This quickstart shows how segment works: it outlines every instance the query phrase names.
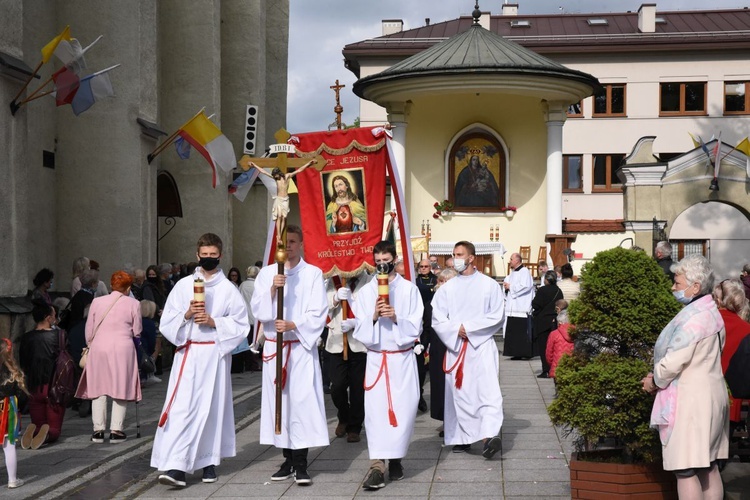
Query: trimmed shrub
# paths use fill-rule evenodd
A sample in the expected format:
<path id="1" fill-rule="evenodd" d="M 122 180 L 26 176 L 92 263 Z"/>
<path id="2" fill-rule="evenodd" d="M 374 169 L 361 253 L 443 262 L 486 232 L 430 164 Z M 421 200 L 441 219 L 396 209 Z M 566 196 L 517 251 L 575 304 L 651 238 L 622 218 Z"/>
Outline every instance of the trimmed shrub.
<path id="1" fill-rule="evenodd" d="M 624 447 L 625 460 L 629 462 L 650 462 L 659 460 L 661 447 L 656 432 L 648 427 L 654 397 L 642 392 L 640 380 L 652 369 L 653 345 L 660 332 L 682 307 L 673 297 L 668 278 L 654 260 L 641 251 L 616 248 L 599 253 L 583 267 L 581 275 L 582 291 L 578 299 L 571 302 L 569 311 L 575 348 L 573 355 L 564 357 L 556 369 L 558 396 L 548 409 L 552 422 L 563 427 L 566 434 L 575 433 L 578 451 L 595 448 L 600 438 L 613 438 Z"/>

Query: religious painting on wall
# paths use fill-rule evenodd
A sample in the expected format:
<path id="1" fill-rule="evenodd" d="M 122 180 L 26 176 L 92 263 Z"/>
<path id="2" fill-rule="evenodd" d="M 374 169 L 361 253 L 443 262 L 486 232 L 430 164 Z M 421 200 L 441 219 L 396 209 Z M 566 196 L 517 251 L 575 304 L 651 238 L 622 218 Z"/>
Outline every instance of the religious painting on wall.
<path id="1" fill-rule="evenodd" d="M 355 168 L 322 173 L 322 186 L 324 190 L 323 196 L 325 207 L 326 230 L 328 234 L 341 234 L 367 230 L 367 209 L 364 194 L 366 192 L 363 168 Z"/>
<path id="2" fill-rule="evenodd" d="M 505 161 L 503 149 L 496 139 L 490 135 L 478 132 L 472 132 L 458 139 L 451 150 L 449 161 L 449 199 L 453 203 L 455 211 L 478 212 L 499 212 L 504 203 L 505 181 L 504 183 Z"/>

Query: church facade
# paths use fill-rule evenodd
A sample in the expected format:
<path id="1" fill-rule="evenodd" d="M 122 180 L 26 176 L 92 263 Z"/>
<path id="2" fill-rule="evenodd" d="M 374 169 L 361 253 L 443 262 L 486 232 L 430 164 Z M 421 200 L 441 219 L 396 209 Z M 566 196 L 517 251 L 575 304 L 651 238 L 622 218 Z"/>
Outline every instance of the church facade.
<path id="1" fill-rule="evenodd" d="M 129 265 L 139 267 L 158 262 L 186 262 L 195 260 L 195 242 L 202 233 L 215 232 L 225 241 L 223 266 L 231 264 L 243 269 L 262 257 L 270 211 L 269 199 L 264 190 L 253 190 L 243 204 L 226 192 L 232 177 L 219 170 L 219 184 L 212 190 L 210 167 L 196 151 L 182 161 L 170 146 L 149 165 L 145 157 L 203 107 L 233 144 L 239 159 L 243 149 L 247 105 L 257 105 L 256 155 L 261 155 L 285 121 L 289 1 L 202 2 L 198 0 L 130 1 L 67 2 L 11 0 L 4 2 L 0 21 L 0 100 L 4 103 L 0 117 L 0 159 L 5 181 L 0 184 L 0 233 L 4 234 L 0 244 L 0 297 L 25 296 L 35 273 L 45 266 L 55 271 L 55 291 L 68 291 L 72 260 L 83 255 L 101 262 L 101 279 L 106 282 L 113 271 Z M 27 103 L 12 117 L 7 106 L 21 89 L 26 76 L 41 59 L 40 49 L 68 26 L 84 48 L 99 35 L 105 36 L 85 54 L 89 73 L 120 63 L 110 74 L 116 97 L 102 100 L 77 117 L 68 106 L 57 107 L 51 96 Z M 54 57 L 40 69 L 21 100 L 61 66 Z"/>

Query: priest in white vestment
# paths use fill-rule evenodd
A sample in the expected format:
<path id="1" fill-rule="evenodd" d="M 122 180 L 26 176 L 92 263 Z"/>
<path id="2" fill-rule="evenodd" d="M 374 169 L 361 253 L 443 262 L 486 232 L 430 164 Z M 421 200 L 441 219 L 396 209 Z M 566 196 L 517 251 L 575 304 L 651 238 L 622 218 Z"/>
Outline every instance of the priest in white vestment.
<path id="1" fill-rule="evenodd" d="M 506 318 L 504 336 L 504 343 L 503 356 L 510 356 L 512 360 L 529 359 L 535 355 L 532 338 L 532 321 L 531 317 L 532 303 L 535 293 L 533 279 L 529 270 L 523 265 L 520 254 L 515 253 L 511 255 L 510 263 L 512 271 L 504 280 L 503 286 L 506 296 Z"/>
<path id="2" fill-rule="evenodd" d="M 447 348 L 443 366 L 446 374 L 445 387 L 444 435 L 445 445 L 453 445 L 453 453 L 467 452 L 472 443 L 483 440 L 483 456 L 489 459 L 500 449 L 501 443 L 499 435 L 503 421 L 502 396 L 499 383 L 499 354 L 493 336 L 500 331 L 503 319 L 504 299 L 501 288 L 495 280 L 480 273 L 474 268 L 475 250 L 473 243 L 462 241 L 455 244 L 453 253 L 454 269 L 460 274 L 438 288 L 432 302 L 432 327 Z"/>
<path id="3" fill-rule="evenodd" d="M 218 266 L 222 250 L 222 240 L 215 234 L 207 233 L 198 240 L 199 265 L 194 274 L 180 280 L 171 291 L 164 308 L 159 327 L 163 336 L 177 347 L 170 376 L 167 396 L 153 444 L 151 466 L 167 472 L 159 476 L 159 483 L 179 487 L 187 486 L 185 474 L 203 468 L 202 482 L 211 483 L 217 480 L 215 468 L 222 458 L 235 456 L 235 429 L 230 371 L 231 365 L 231 352 L 246 338 L 249 327 L 246 307 L 238 288 L 228 280 Z M 196 278 L 204 280 L 205 302 L 194 301 L 194 285 Z"/>
<path id="4" fill-rule="evenodd" d="M 305 262 L 301 257 L 303 243 L 301 229 L 291 224 L 287 229 L 287 259 L 284 275 L 279 275 L 276 264 L 264 267 L 257 276 L 251 306 L 254 317 L 262 324 L 266 339 L 263 350 L 262 390 L 260 443 L 282 448 L 285 461 L 279 470 L 270 477 L 274 482 L 294 477 L 296 484 L 306 485 L 312 482 L 307 472 L 308 447 L 326 446 L 330 443 L 325 412 L 321 367 L 319 360 L 317 343 L 326 324 L 328 309 L 324 279 L 321 270 Z M 275 434 L 276 386 L 276 365 L 282 363 L 284 373 L 282 377 L 281 434 Z M 277 308 L 277 290 L 281 286 L 284 290 L 284 320 L 276 320 Z M 283 331 L 282 359 L 276 359 L 278 331 Z"/>
<path id="5" fill-rule="evenodd" d="M 401 460 L 407 453 L 415 422 L 420 394 L 418 372 L 413 347 L 420 334 L 423 311 L 423 305 L 418 287 L 395 272 L 396 247 L 391 243 L 383 240 L 373 247 L 375 265 L 386 265 L 388 285 L 388 300 L 379 297 L 378 273 L 359 293 L 354 306 L 355 322 L 354 338 L 367 347 L 367 365 L 365 377 L 365 425 L 371 466 L 363 484 L 364 489 L 378 489 L 385 486 L 385 459 L 389 459 L 388 468 L 390 481 L 401 480 L 404 476 Z"/>

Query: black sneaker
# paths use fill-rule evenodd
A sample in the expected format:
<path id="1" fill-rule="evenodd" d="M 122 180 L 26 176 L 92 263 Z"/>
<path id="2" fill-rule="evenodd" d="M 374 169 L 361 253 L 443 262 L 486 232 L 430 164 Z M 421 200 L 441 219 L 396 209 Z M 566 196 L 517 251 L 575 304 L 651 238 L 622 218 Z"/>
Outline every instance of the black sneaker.
<path id="1" fill-rule="evenodd" d="M 170 470 L 163 474 L 159 475 L 158 479 L 159 483 L 164 485 L 182 488 L 186 486 L 186 477 L 185 472 L 178 470 Z"/>
<path id="2" fill-rule="evenodd" d="M 463 453 L 467 452 L 470 448 L 472 444 L 460 444 L 458 445 L 454 445 L 452 449 L 453 454 L 454 453 Z"/>
<path id="3" fill-rule="evenodd" d="M 427 403 L 424 398 L 420 396 L 420 398 L 418 404 L 418 410 L 423 413 L 428 411 L 428 407 Z"/>
<path id="4" fill-rule="evenodd" d="M 389 476 L 389 480 L 396 481 L 400 480 L 404 478 L 404 470 L 400 459 L 390 459 L 388 467 Z"/>
<path id="5" fill-rule="evenodd" d="M 299 485 L 308 485 L 312 484 L 312 480 L 305 467 L 298 466 L 294 469 L 295 483 Z"/>
<path id="6" fill-rule="evenodd" d="M 484 447 L 482 454 L 485 459 L 491 459 L 501 448 L 501 437 L 496 436 L 489 439 L 485 442 Z"/>
<path id="7" fill-rule="evenodd" d="M 119 443 L 124 442 L 128 439 L 127 438 L 126 434 L 120 431 L 112 431 L 109 436 L 109 440 L 111 444 L 115 444 Z"/>
<path id="8" fill-rule="evenodd" d="M 271 481 L 282 481 L 294 476 L 294 470 L 290 462 L 285 461 L 279 470 L 271 476 Z"/>
<path id="9" fill-rule="evenodd" d="M 376 469 L 370 469 L 370 470 L 362 485 L 363 489 L 372 490 L 383 488 L 385 485 L 384 479 L 384 475 L 380 471 Z"/>
<path id="10" fill-rule="evenodd" d="M 216 474 L 214 465 L 210 465 L 203 468 L 203 472 L 202 481 L 204 483 L 212 483 L 217 482 L 218 478 Z"/>
<path id="11" fill-rule="evenodd" d="M 104 431 L 97 431 L 92 434 L 91 441 L 95 443 L 103 443 L 104 441 Z"/>

